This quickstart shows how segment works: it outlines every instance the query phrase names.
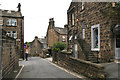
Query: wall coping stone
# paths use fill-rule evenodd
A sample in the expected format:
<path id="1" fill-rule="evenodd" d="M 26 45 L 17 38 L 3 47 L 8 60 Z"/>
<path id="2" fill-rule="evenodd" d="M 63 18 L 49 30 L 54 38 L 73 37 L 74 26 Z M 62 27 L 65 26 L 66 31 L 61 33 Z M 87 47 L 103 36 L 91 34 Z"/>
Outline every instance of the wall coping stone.
<path id="1" fill-rule="evenodd" d="M 100 64 L 92 63 L 92 62 L 79 59 L 73 58 L 75 57 L 71 57 L 69 58 L 74 59 L 80 62 L 81 63 L 93 66 L 100 69 L 104 69 L 104 66 Z"/>

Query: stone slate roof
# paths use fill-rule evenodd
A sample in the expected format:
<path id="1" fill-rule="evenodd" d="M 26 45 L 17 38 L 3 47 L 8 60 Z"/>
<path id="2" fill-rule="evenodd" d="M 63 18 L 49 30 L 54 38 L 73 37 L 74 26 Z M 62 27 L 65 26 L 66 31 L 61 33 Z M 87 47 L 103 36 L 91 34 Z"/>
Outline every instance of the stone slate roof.
<path id="1" fill-rule="evenodd" d="M 38 40 L 42 43 L 46 43 L 46 39 L 44 38 L 39 38 Z"/>
<path id="2" fill-rule="evenodd" d="M 15 17 L 21 17 L 22 16 L 21 12 L 9 10 L 1 10 L 0 11 L 2 11 L 2 16 L 6 16 Z"/>
<path id="3" fill-rule="evenodd" d="M 60 34 L 67 34 L 67 29 L 66 28 L 54 27 L 54 30 Z"/>

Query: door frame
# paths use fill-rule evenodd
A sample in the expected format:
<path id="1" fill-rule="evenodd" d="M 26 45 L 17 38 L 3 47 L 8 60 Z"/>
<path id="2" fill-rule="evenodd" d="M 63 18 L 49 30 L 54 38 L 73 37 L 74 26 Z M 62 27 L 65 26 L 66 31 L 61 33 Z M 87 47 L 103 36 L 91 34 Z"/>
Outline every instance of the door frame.
<path id="1" fill-rule="evenodd" d="M 77 58 L 78 58 L 78 52 L 77 54 L 78 49 L 78 45 L 76 44 L 74 44 L 74 57 Z"/>
<path id="2" fill-rule="evenodd" d="M 115 40 L 114 38 L 115 42 L 115 60 L 120 60 L 120 48 L 117 48 L 116 45 L 116 36 L 118 35 L 115 35 Z"/>

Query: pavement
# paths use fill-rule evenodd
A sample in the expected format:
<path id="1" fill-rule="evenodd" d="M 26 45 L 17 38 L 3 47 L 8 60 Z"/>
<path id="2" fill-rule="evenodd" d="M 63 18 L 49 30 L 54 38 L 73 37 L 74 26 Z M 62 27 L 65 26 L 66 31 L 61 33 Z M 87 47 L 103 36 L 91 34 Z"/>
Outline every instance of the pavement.
<path id="1" fill-rule="evenodd" d="M 79 78 L 81 77 L 78 77 L 77 75 L 67 72 L 67 69 L 66 71 L 58 66 L 54 64 L 51 62 L 53 60 L 50 58 L 45 59 L 38 57 L 30 57 L 32 58 L 28 58 L 28 61 L 22 60 L 24 61 L 19 61 L 19 66 L 23 66 L 24 64 L 24 67 L 19 74 L 20 75 L 16 78 L 21 79 L 21 78 L 24 79 L 28 78 L 30 79 L 34 79 L 32 80 L 37 79 L 42 79 L 40 78 L 48 79 L 53 78 L 50 80 L 58 79 L 56 80 L 60 79 L 65 80 L 63 79 L 68 80 L 84 80 Z"/>
<path id="2" fill-rule="evenodd" d="M 120 63 L 112 62 L 110 63 L 103 63 L 100 65 L 102 65 L 105 67 L 104 71 L 108 74 L 107 78 L 114 79 L 119 79 L 120 80 Z"/>
<path id="3" fill-rule="evenodd" d="M 45 59 L 49 60 L 48 61 L 52 62 L 52 57 L 49 57 Z"/>

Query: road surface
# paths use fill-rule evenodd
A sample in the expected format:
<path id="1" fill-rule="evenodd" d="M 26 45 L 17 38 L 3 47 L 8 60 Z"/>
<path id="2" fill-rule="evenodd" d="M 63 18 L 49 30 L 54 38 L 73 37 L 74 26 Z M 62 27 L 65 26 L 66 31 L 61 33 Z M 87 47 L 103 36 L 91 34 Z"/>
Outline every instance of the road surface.
<path id="1" fill-rule="evenodd" d="M 20 65 L 24 65 L 24 67 L 19 76 L 17 77 L 20 78 L 40 78 L 38 79 L 43 78 L 45 79 L 46 78 L 55 78 L 53 80 L 56 78 L 56 79 L 61 78 L 70 78 L 66 80 L 76 80 L 76 79 L 73 78 L 78 78 L 68 73 L 53 65 L 45 59 L 38 57 L 32 57 L 27 59 L 29 60 L 27 61 L 23 60 L 25 61 L 20 61 L 19 63 Z M 77 79 L 77 80 L 81 80 L 82 79 Z"/>

